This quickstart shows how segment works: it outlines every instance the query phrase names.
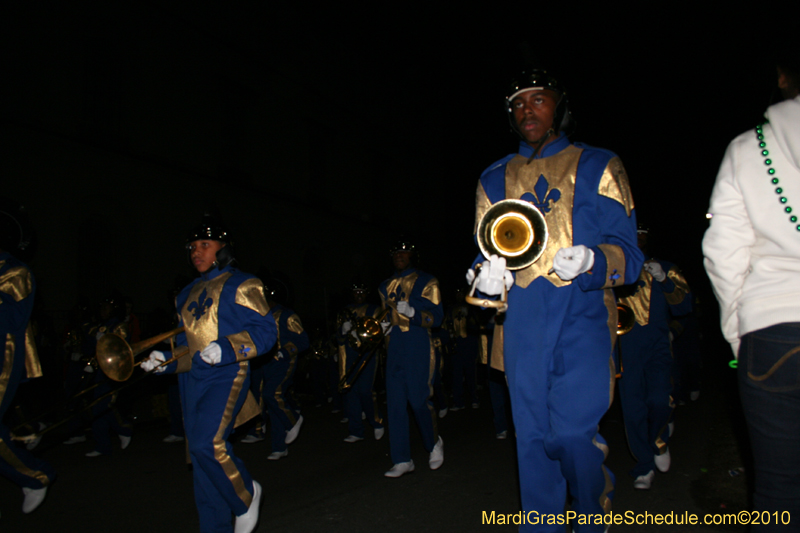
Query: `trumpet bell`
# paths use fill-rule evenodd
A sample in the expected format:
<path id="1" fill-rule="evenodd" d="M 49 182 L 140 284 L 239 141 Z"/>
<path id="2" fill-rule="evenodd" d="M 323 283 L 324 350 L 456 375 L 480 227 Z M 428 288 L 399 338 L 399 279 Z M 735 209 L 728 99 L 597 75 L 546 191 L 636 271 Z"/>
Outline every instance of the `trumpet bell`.
<path id="1" fill-rule="evenodd" d="M 123 339 L 119 336 L 113 333 L 108 333 L 98 340 L 96 351 L 96 358 L 100 368 L 106 376 L 115 381 L 126 381 L 132 376 L 134 368 L 134 355 L 130 345 Z"/>
<path id="2" fill-rule="evenodd" d="M 477 233 L 478 244 L 484 256 L 497 255 L 506 258 L 506 267 L 510 270 L 519 270 L 529 266 L 539 259 L 546 247 L 548 235 L 545 219 L 539 210 L 529 202 L 516 199 L 507 199 L 496 203 L 486 212 L 479 222 Z"/>

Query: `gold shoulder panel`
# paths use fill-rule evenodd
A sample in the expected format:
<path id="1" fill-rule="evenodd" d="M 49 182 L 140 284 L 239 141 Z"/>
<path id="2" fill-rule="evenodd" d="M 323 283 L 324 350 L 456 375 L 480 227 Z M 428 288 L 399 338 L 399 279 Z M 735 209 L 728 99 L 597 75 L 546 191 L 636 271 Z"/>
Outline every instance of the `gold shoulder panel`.
<path id="1" fill-rule="evenodd" d="M 625 207 L 628 217 L 635 206 L 630 189 L 628 177 L 623 165 L 619 157 L 614 157 L 608 163 L 601 178 L 598 189 L 598 194 L 607 197 L 620 203 Z"/>
<path id="2" fill-rule="evenodd" d="M 303 329 L 301 321 L 297 314 L 292 314 L 287 321 L 287 329 L 291 332 L 299 335 L 303 333 Z"/>
<path id="3" fill-rule="evenodd" d="M 476 233 L 480 221 L 483 217 L 487 210 L 491 207 L 491 203 L 480 181 L 478 181 L 476 196 L 476 206 L 475 225 L 473 229 L 473 234 Z"/>
<path id="4" fill-rule="evenodd" d="M 436 278 L 432 278 L 426 285 L 423 289 L 422 293 L 422 297 L 429 300 L 435 305 L 439 305 L 441 301 L 440 291 L 438 281 Z"/>
<path id="5" fill-rule="evenodd" d="M 676 266 L 672 266 L 667 273 L 668 278 L 673 281 L 675 288 L 672 293 L 665 293 L 665 298 L 668 304 L 672 305 L 676 305 L 682 302 L 686 296 L 691 292 L 688 283 L 683 276 L 681 270 Z"/>
<path id="6" fill-rule="evenodd" d="M 634 315 L 635 321 L 641 326 L 646 326 L 649 322 L 650 305 L 652 285 L 652 276 L 643 268 L 636 283 L 643 282 L 643 285 L 639 285 L 636 291 L 633 295 L 620 298 L 620 302 L 630 307 Z"/>
<path id="7" fill-rule="evenodd" d="M 235 298 L 235 303 L 257 312 L 262 316 L 266 316 L 269 311 L 269 307 L 264 296 L 263 289 L 263 283 L 257 278 L 250 278 L 242 283 L 237 290 Z"/>
<path id="8" fill-rule="evenodd" d="M 116 326 L 115 326 L 111 332 L 112 333 L 116 334 L 122 338 L 128 341 L 130 331 L 129 328 L 129 324 L 126 322 L 121 322 Z"/>
<path id="9" fill-rule="evenodd" d="M 9 269 L 0 276 L 0 291 L 9 295 L 17 302 L 22 300 L 31 294 L 32 290 L 32 279 L 30 271 L 26 267 L 18 266 Z"/>

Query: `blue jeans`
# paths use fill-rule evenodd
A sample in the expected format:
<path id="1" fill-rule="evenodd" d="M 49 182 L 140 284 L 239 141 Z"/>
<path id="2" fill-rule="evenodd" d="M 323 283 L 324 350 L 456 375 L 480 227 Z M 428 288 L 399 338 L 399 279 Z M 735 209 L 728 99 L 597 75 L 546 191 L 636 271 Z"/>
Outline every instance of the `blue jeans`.
<path id="1" fill-rule="evenodd" d="M 740 395 L 754 454 L 755 477 L 754 510 L 760 511 L 764 523 L 769 513 L 769 524 L 751 525 L 752 532 L 800 531 L 800 323 L 783 323 L 749 333 L 742 338 L 738 360 L 738 375 Z M 791 525 L 783 525 L 780 520 L 787 517 L 787 510 L 791 515 Z"/>

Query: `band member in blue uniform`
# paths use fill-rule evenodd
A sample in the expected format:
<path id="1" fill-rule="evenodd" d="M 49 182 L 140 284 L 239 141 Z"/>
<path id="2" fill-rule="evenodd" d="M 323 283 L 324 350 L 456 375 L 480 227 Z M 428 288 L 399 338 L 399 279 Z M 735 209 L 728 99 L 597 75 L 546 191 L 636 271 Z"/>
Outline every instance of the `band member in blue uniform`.
<path id="1" fill-rule="evenodd" d="M 672 395 L 672 370 L 673 362 L 669 324 L 672 316 L 687 315 L 691 310 L 691 295 L 688 285 L 678 266 L 661 260 L 649 259 L 644 265 L 636 283 L 617 290 L 619 302 L 631 308 L 635 318 L 634 328 L 620 339 L 620 345 L 624 376 L 619 382 L 621 400 L 628 444 L 637 463 L 630 475 L 635 478 L 634 487 L 638 489 L 649 489 L 655 476 L 655 467 L 663 473 L 669 470 L 671 459 L 668 447 L 669 437 L 669 424 L 674 406 Z M 640 224 L 638 231 L 638 246 L 647 255 L 648 229 Z"/>
<path id="2" fill-rule="evenodd" d="M 385 477 L 399 477 L 415 469 L 411 457 L 408 412 L 409 405 L 420 429 L 424 447 L 429 453 L 429 467 L 434 470 L 443 464 L 443 439 L 438 435 L 436 415 L 431 399 L 436 357 L 431 335 L 431 328 L 441 325 L 443 314 L 438 279 L 414 267 L 414 245 L 401 240 L 390 251 L 396 273 L 381 284 L 379 291 L 383 308 L 391 309 L 385 320 L 387 349 L 386 380 L 390 449 L 393 467 L 385 473 Z"/>
<path id="3" fill-rule="evenodd" d="M 132 425 L 123 418 L 115 404 L 115 398 L 108 397 L 92 407 L 92 432 L 95 442 L 95 449 L 87 453 L 87 457 L 95 457 L 112 454 L 112 443 L 110 437 L 112 431 L 119 437 L 121 449 L 125 449 L 129 446 L 132 436 Z M 100 307 L 100 322 L 89 328 L 84 338 L 83 353 L 95 357 L 97 342 L 103 336 L 110 333 L 116 334 L 131 343 L 129 324 L 124 321 L 125 306 L 122 296 L 118 294 L 112 294 L 105 298 Z M 93 392 L 94 400 L 113 391 L 114 383 L 93 365 L 88 365 L 85 370 L 93 373 L 93 382 L 98 385 Z"/>
<path id="4" fill-rule="evenodd" d="M 10 406 L 19 385 L 22 381 L 42 376 L 41 367 L 29 322 L 34 303 L 36 284 L 33 275 L 26 265 L 13 256 L 8 251 L 24 250 L 29 243 L 26 218 L 19 205 L 2 198 L 0 205 L 0 353 L 5 355 L 0 359 L 0 473 L 22 488 L 24 495 L 22 511 L 29 514 L 43 502 L 50 484 L 55 476 L 55 471 L 48 463 L 33 456 L 23 447 L 12 444 L 9 430 L 1 421 Z"/>
<path id="5" fill-rule="evenodd" d="M 524 71 L 513 83 L 506 101 L 510 124 L 522 136 L 518 152 L 502 159 L 485 170 L 477 187 L 476 224 L 493 204 L 507 198 L 529 201 L 543 214 L 549 234 L 547 245 L 538 261 L 511 274 L 503 257 L 477 258 L 483 265 L 477 276 L 477 290 L 490 297 L 508 289 L 507 311 L 503 329 L 504 366 L 509 386 L 518 450 L 522 510 L 551 514 L 563 513 L 568 487 L 572 498 L 572 509 L 580 515 L 602 515 L 610 510 L 613 476 L 603 463 L 609 449 L 596 429 L 613 398 L 615 371 L 613 352 L 616 336 L 617 314 L 612 287 L 636 281 L 644 258 L 636 245 L 636 224 L 627 176 L 619 158 L 609 151 L 569 142 L 568 134 L 572 121 L 565 92 L 554 77 L 540 70 Z M 523 524 L 520 531 L 561 531 L 564 526 Z M 575 523 L 576 532 L 603 531 L 604 525 Z M 466 278 L 471 284 L 477 273 L 471 269 Z"/>
<path id="6" fill-rule="evenodd" d="M 298 436 L 303 423 L 303 418 L 291 397 L 289 392 L 297 365 L 297 355 L 308 349 L 310 344 L 308 337 L 297 314 L 274 299 L 279 297 L 283 302 L 286 298 L 280 298 L 272 287 L 264 287 L 271 314 L 278 328 L 278 334 L 273 357 L 264 367 L 264 376 L 263 399 L 269 414 L 271 429 L 271 453 L 267 459 L 277 460 L 288 455 L 288 447 Z"/>
<path id="7" fill-rule="evenodd" d="M 465 303 L 466 289 L 460 288 L 455 291 L 456 303 L 448 309 L 444 320 L 446 329 L 450 336 L 450 341 L 454 349 L 451 359 L 451 386 L 453 398 L 453 405 L 450 411 L 458 411 L 469 405 L 476 409 L 480 406 L 477 394 L 477 362 L 480 344 L 480 319 L 478 315 L 478 309 Z"/>
<path id="8" fill-rule="evenodd" d="M 344 395 L 345 409 L 345 414 L 348 419 L 349 434 L 343 441 L 350 443 L 358 442 L 364 439 L 364 425 L 362 419 L 362 412 L 373 429 L 376 440 L 380 440 L 384 434 L 385 430 L 376 399 L 376 395 L 373 388 L 377 369 L 377 354 L 372 354 L 368 362 L 350 388 Z M 339 363 L 340 379 L 352 371 L 353 365 L 361 365 L 363 356 L 367 356 L 369 352 L 361 354 L 352 347 L 348 341 L 348 337 L 353 333 L 354 321 L 366 317 L 377 318 L 380 313 L 379 309 L 376 305 L 367 303 L 368 292 L 364 284 L 354 284 L 351 291 L 353 303 L 346 306 L 342 312 L 344 320 L 338 331 Z"/>
<path id="9" fill-rule="evenodd" d="M 234 258 L 232 242 L 227 232 L 210 218 L 206 219 L 191 232 L 187 240 L 189 259 L 200 275 L 177 296 L 176 303 L 180 324 L 186 328 L 177 338 L 175 354 L 154 351 L 142 365 L 143 370 L 152 370 L 173 355 L 189 354 L 159 370 L 178 373 L 186 436 L 193 467 L 195 497 L 202 532 L 222 532 L 249 533 L 256 527 L 262 490 L 260 485 L 252 479 L 241 460 L 235 456 L 228 438 L 238 417 L 246 417 L 241 411 L 249 391 L 249 360 L 270 350 L 276 340 L 276 327 L 265 299 L 261 280 L 232 267 Z M 258 412 L 257 404 L 251 395 L 249 403 Z M 236 515 L 235 526 L 231 524 L 232 514 Z"/>

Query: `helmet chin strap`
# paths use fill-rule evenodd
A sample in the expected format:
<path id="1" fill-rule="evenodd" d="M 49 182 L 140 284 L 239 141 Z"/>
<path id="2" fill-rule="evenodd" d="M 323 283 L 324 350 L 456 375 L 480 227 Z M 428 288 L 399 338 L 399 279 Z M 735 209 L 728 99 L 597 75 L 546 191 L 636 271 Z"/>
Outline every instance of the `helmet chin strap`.
<path id="1" fill-rule="evenodd" d="M 529 164 L 536 156 L 540 151 L 545 142 L 555 133 L 554 129 L 550 128 L 542 138 L 538 141 L 533 153 L 525 164 Z"/>

